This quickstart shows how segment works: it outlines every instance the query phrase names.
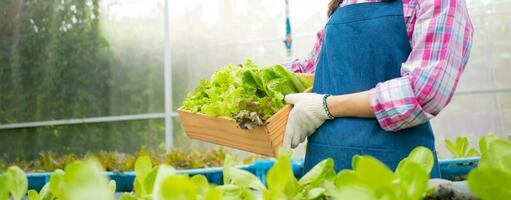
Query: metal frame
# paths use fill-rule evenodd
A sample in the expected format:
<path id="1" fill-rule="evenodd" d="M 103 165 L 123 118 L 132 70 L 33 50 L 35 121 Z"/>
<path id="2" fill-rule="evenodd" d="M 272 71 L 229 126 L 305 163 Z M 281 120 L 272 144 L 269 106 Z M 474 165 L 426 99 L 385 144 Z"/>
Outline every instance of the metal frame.
<path id="1" fill-rule="evenodd" d="M 8 124 L 4 124 L 0 125 L 0 130 L 5 129 L 33 128 L 40 127 L 52 126 L 69 125 L 83 124 L 92 123 L 117 122 L 124 121 L 143 120 L 158 119 L 165 118 L 165 113 L 149 113 L 147 114 L 126 115 L 116 116 L 99 117 L 81 118 L 68 119 L 58 120 L 40 121 L 34 122 L 27 122 Z M 171 117 L 176 117 L 178 113 L 171 113 Z"/>
<path id="2" fill-rule="evenodd" d="M 170 22 L 170 17 L 169 12 L 170 4 L 170 0 L 165 0 L 164 5 L 164 50 L 164 90 L 165 112 L 165 138 L 166 150 L 169 151 L 173 148 L 173 123 L 171 113 L 172 115 L 172 69 L 171 60 L 170 27 L 171 29 Z"/>

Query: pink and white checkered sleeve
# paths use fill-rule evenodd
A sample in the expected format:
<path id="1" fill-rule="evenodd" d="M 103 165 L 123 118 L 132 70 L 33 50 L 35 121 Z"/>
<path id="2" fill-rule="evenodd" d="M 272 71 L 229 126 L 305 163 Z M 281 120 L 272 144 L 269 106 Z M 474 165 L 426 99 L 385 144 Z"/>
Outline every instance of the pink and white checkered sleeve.
<path id="1" fill-rule="evenodd" d="M 413 23 L 413 32 L 410 39 L 412 50 L 407 61 L 401 65 L 401 77 L 380 83 L 370 91 L 370 102 L 373 110 L 382 128 L 389 131 L 396 131 L 418 125 L 426 122 L 438 114 L 450 101 L 454 93 L 460 77 L 466 65 L 469 55 L 473 33 L 473 29 L 464 0 L 432 0 L 428 1 L 420 1 L 417 5 Z"/>
<path id="2" fill-rule="evenodd" d="M 289 63 L 285 64 L 286 66 L 294 72 L 299 73 L 314 73 L 317 61 L 317 59 L 320 53 L 322 44 L 323 42 L 325 32 L 323 28 L 322 30 L 317 33 L 317 38 L 312 50 L 306 59 L 297 59 Z"/>

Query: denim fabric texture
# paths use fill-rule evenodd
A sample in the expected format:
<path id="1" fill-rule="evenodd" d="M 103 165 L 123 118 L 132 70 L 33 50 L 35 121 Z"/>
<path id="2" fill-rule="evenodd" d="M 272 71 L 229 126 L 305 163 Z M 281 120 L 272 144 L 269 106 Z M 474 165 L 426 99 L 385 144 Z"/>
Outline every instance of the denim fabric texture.
<path id="1" fill-rule="evenodd" d="M 380 2 L 376 3 L 363 3 L 350 5 L 337 9 L 328 22 L 325 31 L 325 39 L 322 45 L 315 74 L 314 93 L 338 95 L 365 91 L 375 87 L 377 83 L 399 77 L 401 65 L 407 58 L 411 51 L 411 47 L 407 36 L 401 0 L 397 0 L 389 3 Z M 390 132 L 383 130 L 376 119 L 348 118 L 338 118 L 325 122 L 308 140 L 304 168 L 306 172 L 319 162 L 329 157 L 334 158 L 336 171 L 351 168 L 352 159 L 353 155 L 370 155 L 382 161 L 390 168 L 394 170 L 397 166 L 400 160 L 407 156 L 416 146 L 423 146 L 433 150 L 435 157 L 435 164 L 431 174 L 431 178 L 440 178 L 440 173 L 436 156 L 433 133 L 430 124 L 426 123 L 396 132 Z"/>

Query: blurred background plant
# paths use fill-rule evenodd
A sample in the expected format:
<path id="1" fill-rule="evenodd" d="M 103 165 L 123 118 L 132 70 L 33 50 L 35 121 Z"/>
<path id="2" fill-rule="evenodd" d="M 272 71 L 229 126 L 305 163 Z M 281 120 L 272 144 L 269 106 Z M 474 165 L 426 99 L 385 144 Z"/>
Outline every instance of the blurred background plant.
<path id="1" fill-rule="evenodd" d="M 59 154 L 49 151 L 41 152 L 37 158 L 32 160 L 17 160 L 10 162 L 4 160 L 0 160 L 0 172 L 8 166 L 15 165 L 27 172 L 51 172 L 57 169 L 64 169 L 66 165 L 77 160 L 86 160 L 92 158 L 96 159 L 104 167 L 106 171 L 120 172 L 133 171 L 135 162 L 137 157 L 146 155 L 150 157 L 153 163 L 158 164 L 166 164 L 174 167 L 177 169 L 192 169 L 216 167 L 221 167 L 226 156 L 229 155 L 239 160 L 239 164 L 249 164 L 258 159 L 265 158 L 253 154 L 245 156 L 241 156 L 230 154 L 221 148 L 209 150 L 193 150 L 173 149 L 168 152 L 161 150 L 155 150 L 143 147 L 133 154 L 122 153 L 115 151 L 109 151 L 89 152 L 85 154 Z"/>
<path id="2" fill-rule="evenodd" d="M 448 139 L 445 140 L 445 145 L 446 147 L 449 151 L 451 155 L 455 158 L 471 157 L 478 156 L 480 155 L 479 151 L 475 148 L 470 148 L 469 145 L 469 140 L 467 137 L 463 137 L 459 136 L 461 137 L 457 137 L 455 142 L 452 141 Z"/>

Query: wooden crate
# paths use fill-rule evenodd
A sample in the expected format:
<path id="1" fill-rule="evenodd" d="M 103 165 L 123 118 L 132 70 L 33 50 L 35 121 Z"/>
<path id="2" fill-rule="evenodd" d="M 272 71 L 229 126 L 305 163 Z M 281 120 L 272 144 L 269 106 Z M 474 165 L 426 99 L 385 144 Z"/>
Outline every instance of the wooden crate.
<path id="1" fill-rule="evenodd" d="M 287 105 L 280 110 L 266 121 L 266 125 L 259 127 L 254 130 L 246 130 L 239 128 L 236 122 L 232 119 L 224 117 L 215 117 L 209 116 L 199 113 L 194 113 L 180 109 L 178 111 L 184 130 L 190 138 L 226 146 L 262 155 L 274 157 L 277 149 L 282 146 L 284 134 L 289 113 L 292 107 L 291 105 Z M 312 82 L 313 80 L 313 75 L 307 74 L 299 74 L 304 78 Z"/>

